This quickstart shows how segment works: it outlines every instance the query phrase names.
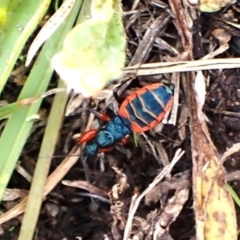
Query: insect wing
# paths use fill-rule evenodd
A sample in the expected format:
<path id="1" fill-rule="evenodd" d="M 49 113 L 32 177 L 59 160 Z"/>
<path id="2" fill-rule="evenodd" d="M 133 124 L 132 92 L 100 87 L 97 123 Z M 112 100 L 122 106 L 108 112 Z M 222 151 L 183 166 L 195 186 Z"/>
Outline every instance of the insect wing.
<path id="1" fill-rule="evenodd" d="M 127 118 L 131 123 L 131 128 L 133 132 L 143 132 L 148 130 L 152 128 L 158 124 L 163 119 L 165 115 L 170 109 L 172 105 L 173 100 L 172 93 L 171 89 L 161 83 L 156 83 L 158 84 L 153 84 L 145 86 L 139 89 L 131 94 L 125 99 L 120 108 L 119 113 L 120 117 Z"/>

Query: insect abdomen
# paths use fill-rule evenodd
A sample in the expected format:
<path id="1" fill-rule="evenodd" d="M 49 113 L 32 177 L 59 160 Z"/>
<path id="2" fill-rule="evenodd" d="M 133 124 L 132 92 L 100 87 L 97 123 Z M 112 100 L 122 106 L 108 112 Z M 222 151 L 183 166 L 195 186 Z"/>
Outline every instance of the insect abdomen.
<path id="1" fill-rule="evenodd" d="M 172 104 L 172 91 L 168 87 L 163 85 L 161 82 L 157 84 L 152 84 L 144 87 L 134 92 L 125 99 L 121 106 L 119 111 L 119 115 L 128 119 L 131 123 L 131 130 L 134 132 L 141 132 L 146 131 L 152 128 L 158 124 L 164 117 L 165 113 L 171 108 Z"/>

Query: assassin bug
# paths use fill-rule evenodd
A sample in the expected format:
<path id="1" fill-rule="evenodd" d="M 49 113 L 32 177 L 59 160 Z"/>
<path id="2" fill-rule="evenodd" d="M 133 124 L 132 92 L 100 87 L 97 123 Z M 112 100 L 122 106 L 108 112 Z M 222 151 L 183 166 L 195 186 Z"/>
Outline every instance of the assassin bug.
<path id="1" fill-rule="evenodd" d="M 156 126 L 160 122 L 161 122 L 165 115 L 171 108 L 173 100 L 172 94 L 172 90 L 168 87 L 159 82 L 155 84 L 151 84 L 143 87 L 130 94 L 123 102 L 120 107 L 119 111 L 117 115 L 111 119 L 106 115 L 93 110 L 90 110 L 99 118 L 108 122 L 106 125 L 98 130 L 90 130 L 82 134 L 79 140 L 80 145 L 86 141 L 85 154 L 88 155 L 94 155 L 100 152 L 106 152 L 111 150 L 116 142 L 121 141 L 124 143 L 125 137 L 132 132 L 143 132 L 148 130 Z"/>

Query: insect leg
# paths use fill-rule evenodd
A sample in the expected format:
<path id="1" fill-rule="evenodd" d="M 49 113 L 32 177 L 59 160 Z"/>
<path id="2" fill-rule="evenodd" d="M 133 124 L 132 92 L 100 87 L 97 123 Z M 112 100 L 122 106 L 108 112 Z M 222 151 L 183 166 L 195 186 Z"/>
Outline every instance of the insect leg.
<path id="1" fill-rule="evenodd" d="M 91 140 L 96 136 L 97 130 L 91 130 L 84 132 L 80 137 L 78 141 L 80 145 L 81 144 L 85 142 L 87 142 Z"/>

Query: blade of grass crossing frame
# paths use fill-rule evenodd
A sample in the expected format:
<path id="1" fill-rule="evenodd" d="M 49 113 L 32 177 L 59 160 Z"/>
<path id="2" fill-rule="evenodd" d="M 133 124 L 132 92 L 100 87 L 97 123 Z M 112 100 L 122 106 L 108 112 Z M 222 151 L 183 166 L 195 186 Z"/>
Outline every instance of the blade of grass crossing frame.
<path id="1" fill-rule="evenodd" d="M 64 115 L 65 107 L 67 100 L 67 93 L 57 94 L 54 99 L 51 110 L 48 120 L 41 148 L 39 155 L 42 158 L 39 158 L 37 163 L 32 182 L 30 191 L 22 224 L 18 240 L 29 240 L 33 239 L 33 235 L 41 207 L 43 191 L 46 180 L 48 173 L 51 161 L 51 156 L 53 155 L 55 147 L 58 137 L 59 130 L 61 126 Z M 64 83 L 61 81 L 58 87 L 63 87 Z"/>
<path id="2" fill-rule="evenodd" d="M 35 29 L 46 12 L 52 0 L 23 0 L 25 1 L 19 0 L 12 1 L 0 0 L 0 11 L 6 11 L 6 15 L 4 19 L 2 15 L 2 21 L 0 25 L 0 54 L 1 58 L 0 65 L 0 94 L 7 81 L 12 69 L 24 46 L 29 37 Z M 1 13 L 4 14 L 4 12 Z"/>
<path id="3" fill-rule="evenodd" d="M 46 156 L 52 156 L 54 152 L 55 147 L 58 137 L 59 130 L 61 126 L 64 115 L 65 107 L 67 100 L 67 93 L 63 93 L 55 96 L 49 117 L 39 155 L 40 159 L 38 160 L 34 174 L 30 191 L 26 206 L 25 212 L 19 236 L 19 240 L 30 240 L 33 238 L 34 232 L 39 214 L 42 202 L 42 198 L 38 196 L 43 196 L 44 188 L 48 173 L 51 161 L 51 157 L 43 157 Z M 71 13 L 72 17 L 76 14 L 76 10 L 81 6 L 75 6 L 75 9 L 73 13 Z M 65 85 L 61 80 L 58 87 L 61 88 Z"/>
<path id="4" fill-rule="evenodd" d="M 3 194 L 13 171 L 17 161 L 21 153 L 23 147 L 30 132 L 33 122 L 31 121 L 26 121 L 29 117 L 37 113 L 40 105 L 42 101 L 38 101 L 38 102 L 28 107 L 18 111 L 12 115 L 9 119 L 7 123 L 0 139 L 0 150 L 1 154 L 0 167 L 0 199 L 2 199 Z M 44 46 L 37 59 L 18 99 L 23 99 L 33 97 L 37 95 L 41 95 L 45 92 L 50 80 L 53 71 L 50 65 L 50 59 L 55 52 L 60 41 L 61 43 L 63 38 L 72 25 L 76 16 L 70 13 L 69 20 L 70 21 L 66 21 L 54 34 L 47 42 Z M 73 12 L 76 14 L 79 9 L 81 5 L 81 1 L 77 1 L 76 6 L 80 6 L 78 8 L 76 7 Z"/>

